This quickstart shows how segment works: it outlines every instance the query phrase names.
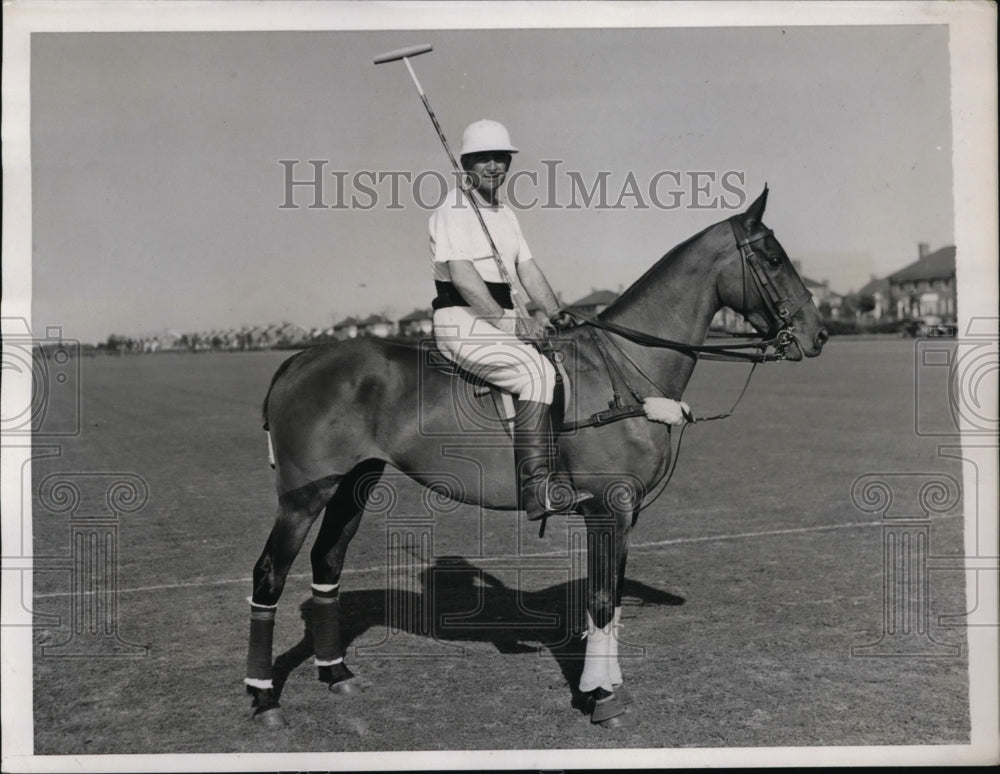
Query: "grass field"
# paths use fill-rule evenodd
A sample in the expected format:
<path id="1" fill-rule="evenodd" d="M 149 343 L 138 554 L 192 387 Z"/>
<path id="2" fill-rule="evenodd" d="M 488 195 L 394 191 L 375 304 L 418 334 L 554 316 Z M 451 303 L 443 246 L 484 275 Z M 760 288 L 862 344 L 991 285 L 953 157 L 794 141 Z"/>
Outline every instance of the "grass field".
<path id="1" fill-rule="evenodd" d="M 937 456 L 937 440 L 914 433 L 919 412 L 947 413 L 945 373 L 917 373 L 913 341 L 833 339 L 818 360 L 761 367 L 733 418 L 687 429 L 675 478 L 663 496 L 641 515 L 634 537 L 626 591 L 623 666 L 636 701 L 628 731 L 598 730 L 570 701 L 581 652 L 569 606 L 579 594 L 580 557 L 567 551 L 569 525 L 553 521 L 543 541 L 512 515 L 462 506 L 436 519 L 423 508 L 420 488 L 396 475 L 397 511 L 421 519 L 433 541 L 428 557 L 388 567 L 386 513 L 369 513 L 352 545 L 341 587 L 349 663 L 368 687 L 360 696 L 335 696 L 316 680 L 298 606 L 309 596 L 308 544 L 294 566 L 278 614 L 274 652 L 295 665 L 281 698 L 290 727 L 273 732 L 252 724 L 243 685 L 251 570 L 270 528 L 276 499 L 258 412 L 271 374 L 286 353 L 178 355 L 86 359 L 82 364 L 82 432 L 53 457 L 33 463 L 34 492 L 51 473 L 73 477 L 98 500 L 114 474 L 136 474 L 148 485 L 149 501 L 117 521 L 117 632 L 126 642 L 150 645 L 146 656 L 62 658 L 50 650 L 70 637 L 74 598 L 68 570 L 35 573 L 35 611 L 62 616 L 62 626 L 36 629 L 34 663 L 35 754 L 491 749 L 638 748 L 964 743 L 969 735 L 967 662 L 962 628 L 942 626 L 937 617 L 965 612 L 963 573 L 938 569 L 929 574 L 927 649 L 919 656 L 861 657 L 851 649 L 878 641 L 883 633 L 883 525 L 851 502 L 852 484 L 866 474 L 910 473 L 961 477 L 958 462 Z M 701 363 L 685 397 L 702 416 L 729 408 L 747 372 L 742 364 Z M 46 510 L 36 498 L 33 528 L 36 555 L 71 556 L 71 516 Z M 935 557 L 962 554 L 961 506 L 931 517 L 928 552 Z M 920 518 L 913 476 L 894 483 L 897 511 Z M 412 611 L 432 611 L 435 630 L 427 633 Z"/>

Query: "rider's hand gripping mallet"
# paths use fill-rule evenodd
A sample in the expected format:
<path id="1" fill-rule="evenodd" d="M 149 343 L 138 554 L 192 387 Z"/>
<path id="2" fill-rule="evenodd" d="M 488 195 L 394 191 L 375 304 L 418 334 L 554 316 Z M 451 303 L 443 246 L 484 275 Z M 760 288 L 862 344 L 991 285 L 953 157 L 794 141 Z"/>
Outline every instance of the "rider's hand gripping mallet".
<path id="1" fill-rule="evenodd" d="M 425 93 L 408 58 L 432 51 L 432 46 L 426 44 L 403 48 L 382 54 L 374 58 L 373 63 L 377 65 L 402 59 L 404 63 L 459 180 L 464 179 L 464 173 L 453 154 Z M 488 242 L 501 276 L 510 287 L 512 300 L 518 313 L 527 320 L 529 315 L 513 280 L 502 261 L 498 250 L 484 221 L 478 205 L 471 193 L 462 186 L 463 191 L 473 210 Z"/>

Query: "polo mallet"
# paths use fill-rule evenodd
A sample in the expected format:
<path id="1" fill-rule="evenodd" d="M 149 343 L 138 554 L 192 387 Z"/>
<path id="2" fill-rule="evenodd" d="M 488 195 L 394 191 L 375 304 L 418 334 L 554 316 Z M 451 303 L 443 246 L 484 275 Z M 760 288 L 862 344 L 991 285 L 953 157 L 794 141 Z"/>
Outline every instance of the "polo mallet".
<path id="1" fill-rule="evenodd" d="M 412 57 L 433 51 L 433 46 L 425 44 L 403 48 L 385 53 L 374 58 L 373 63 L 376 65 L 399 60 L 403 61 L 452 165 L 458 180 L 462 180 L 465 173 L 460 167 L 449 145 L 424 91 L 409 60 Z M 483 218 L 476 200 L 464 186 L 460 186 L 471 206 L 489 244 L 495 262 L 502 278 L 511 287 L 511 295 L 515 308 L 520 315 L 527 319 L 529 315 L 515 283 L 506 268 Z"/>

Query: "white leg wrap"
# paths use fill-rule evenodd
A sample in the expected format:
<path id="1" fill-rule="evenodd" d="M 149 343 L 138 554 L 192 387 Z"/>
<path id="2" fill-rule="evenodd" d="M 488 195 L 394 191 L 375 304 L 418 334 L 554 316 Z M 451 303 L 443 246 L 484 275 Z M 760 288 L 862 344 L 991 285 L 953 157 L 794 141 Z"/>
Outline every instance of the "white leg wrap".
<path id="1" fill-rule="evenodd" d="M 263 679 L 249 678 L 244 678 L 245 684 L 251 687 L 262 689 L 273 689 L 273 681 L 270 679 Z"/>
<path id="2" fill-rule="evenodd" d="M 618 685 L 623 682 L 623 678 L 618 657 L 619 635 L 621 628 L 620 620 L 622 611 L 622 607 L 616 607 L 612 623 L 610 648 L 609 649 L 608 669 L 610 678 L 612 685 Z"/>
<path id="3" fill-rule="evenodd" d="M 600 687 L 608 691 L 612 691 L 612 684 L 609 672 L 609 668 L 613 621 L 608 623 L 603 629 L 597 628 L 588 611 L 587 616 L 588 627 L 584 669 L 580 679 L 579 688 L 581 692 L 588 692 Z"/>
<path id="4" fill-rule="evenodd" d="M 330 592 L 338 588 L 339 584 L 316 584 L 311 584 L 311 588 L 316 591 L 323 592 Z"/>
<path id="5" fill-rule="evenodd" d="M 343 658 L 342 657 L 331 660 L 322 660 L 318 658 L 314 658 L 314 664 L 318 667 L 328 666 L 332 666 L 343 662 Z"/>
<path id="6" fill-rule="evenodd" d="M 254 602 L 252 597 L 247 597 L 247 601 L 253 606 L 268 609 L 276 609 L 278 604 L 266 605 Z"/>

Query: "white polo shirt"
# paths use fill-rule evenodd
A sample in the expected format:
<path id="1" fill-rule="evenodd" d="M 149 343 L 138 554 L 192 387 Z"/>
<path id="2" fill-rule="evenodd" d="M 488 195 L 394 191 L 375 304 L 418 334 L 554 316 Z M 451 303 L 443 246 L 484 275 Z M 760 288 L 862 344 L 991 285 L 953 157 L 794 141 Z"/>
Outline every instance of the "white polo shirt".
<path id="1" fill-rule="evenodd" d="M 444 203 L 435 210 L 429 219 L 430 245 L 434 280 L 452 281 L 447 263 L 453 260 L 470 260 L 484 281 L 498 283 L 503 281 L 486 238 L 472 208 L 465 195 L 452 188 Z M 516 279 L 516 265 L 533 257 L 525 240 L 514 212 L 501 202 L 495 207 L 484 204 L 482 198 L 477 195 L 480 212 L 508 273 Z"/>

